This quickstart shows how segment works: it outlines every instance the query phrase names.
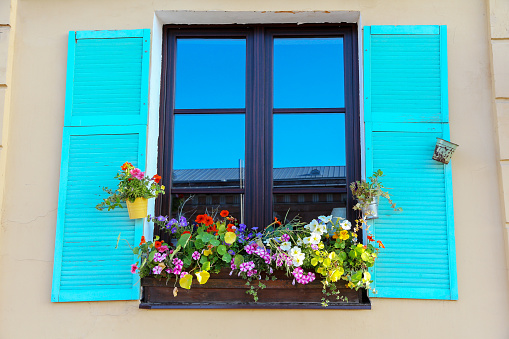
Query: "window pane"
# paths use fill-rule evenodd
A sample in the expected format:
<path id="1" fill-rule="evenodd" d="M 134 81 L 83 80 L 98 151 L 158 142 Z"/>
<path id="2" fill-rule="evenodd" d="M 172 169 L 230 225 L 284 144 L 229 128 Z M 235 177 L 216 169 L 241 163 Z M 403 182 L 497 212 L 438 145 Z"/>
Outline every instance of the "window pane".
<path id="1" fill-rule="evenodd" d="M 344 114 L 338 113 L 331 114 L 275 114 L 273 140 L 274 187 L 319 187 L 330 186 L 339 187 L 344 186 L 346 177 L 345 172 L 346 159 L 345 148 L 345 129 Z"/>
<path id="2" fill-rule="evenodd" d="M 176 87 L 176 97 L 175 108 L 180 109 L 219 108 L 245 108 L 246 43 L 244 39 L 177 39 Z"/>
<path id="3" fill-rule="evenodd" d="M 240 168 L 243 167 L 245 150 L 245 119 L 243 114 L 182 114 L 175 116 L 173 162 L 173 187 L 204 187 L 240 187 L 241 172 Z"/>
<path id="4" fill-rule="evenodd" d="M 273 199 L 274 213 L 273 217 L 277 217 L 281 222 L 286 221 L 286 222 L 290 221 L 296 217 L 299 217 L 302 222 L 309 222 L 321 215 L 332 215 L 346 218 L 346 201 L 347 197 L 346 193 L 299 193 L 297 194 L 274 194 Z"/>
<path id="5" fill-rule="evenodd" d="M 313 108 L 344 107 L 344 76 L 343 43 L 343 38 L 274 38 L 274 108 Z"/>
<path id="6" fill-rule="evenodd" d="M 183 215 L 189 220 L 195 220 L 197 215 L 205 213 L 213 217 L 219 218 L 219 213 L 223 210 L 228 210 L 232 216 L 241 222 L 242 218 L 241 206 L 243 205 L 243 198 L 241 194 L 172 194 L 172 205 L 171 216 L 174 217 L 179 215 L 181 210 Z"/>

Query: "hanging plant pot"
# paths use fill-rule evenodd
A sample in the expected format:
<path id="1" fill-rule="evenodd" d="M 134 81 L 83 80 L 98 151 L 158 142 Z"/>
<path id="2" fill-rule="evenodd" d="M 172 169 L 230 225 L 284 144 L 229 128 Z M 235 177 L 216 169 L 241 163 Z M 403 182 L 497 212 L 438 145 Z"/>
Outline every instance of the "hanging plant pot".
<path id="1" fill-rule="evenodd" d="M 434 152 L 432 159 L 440 162 L 446 164 L 448 164 L 452 155 L 458 146 L 457 144 L 451 142 L 437 137 L 437 140 Z"/>
<path id="2" fill-rule="evenodd" d="M 126 200 L 126 204 L 128 209 L 129 217 L 130 219 L 134 219 L 145 218 L 147 215 L 147 210 L 148 200 L 144 198 L 136 198 L 134 202 L 130 202 L 129 200 Z"/>
<path id="3" fill-rule="evenodd" d="M 378 219 L 378 206 L 379 202 L 378 197 L 372 199 L 371 203 L 365 207 L 362 208 L 362 212 L 365 217 L 365 219 L 369 220 L 372 219 Z"/>

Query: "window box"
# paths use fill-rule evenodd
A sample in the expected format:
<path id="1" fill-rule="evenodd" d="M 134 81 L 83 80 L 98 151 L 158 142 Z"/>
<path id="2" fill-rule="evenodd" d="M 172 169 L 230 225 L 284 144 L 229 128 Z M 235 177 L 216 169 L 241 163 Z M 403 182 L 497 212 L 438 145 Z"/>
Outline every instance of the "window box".
<path id="1" fill-rule="evenodd" d="M 140 308 L 145 309 L 176 309 L 180 308 L 201 309 L 214 309 L 218 308 L 233 309 L 239 308 L 252 309 L 370 309 L 371 307 L 366 291 L 361 289 L 357 291 L 347 288 L 340 288 L 340 295 L 349 299 L 345 301 L 336 301 L 334 296 L 329 297 L 330 302 L 328 307 L 321 306 L 322 292 L 322 284 L 318 279 L 307 285 L 296 284 L 292 286 L 292 278 L 286 276 L 282 271 L 276 272 L 277 280 L 261 280 L 267 288 L 258 290 L 259 301 L 254 303 L 253 296 L 246 293 L 249 287 L 244 279 L 234 275 L 230 276 L 228 270 L 224 270 L 217 274 L 212 274 L 208 282 L 202 286 L 195 281 L 189 291 L 179 287 L 177 297 L 172 296 L 175 283 L 174 279 L 170 279 L 167 284 L 165 279 L 147 278 L 140 279 L 143 289 Z M 256 286 L 259 281 L 253 281 Z"/>

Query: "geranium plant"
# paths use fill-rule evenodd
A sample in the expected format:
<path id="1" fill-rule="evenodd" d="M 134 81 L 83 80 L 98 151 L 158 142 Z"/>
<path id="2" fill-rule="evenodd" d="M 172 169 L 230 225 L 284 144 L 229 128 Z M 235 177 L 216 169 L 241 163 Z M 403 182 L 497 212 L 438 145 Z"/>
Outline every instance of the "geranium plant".
<path id="1" fill-rule="evenodd" d="M 134 167 L 131 163 L 125 162 L 121 167 L 121 171 L 114 177 L 120 181 L 115 191 L 105 186 L 103 190 L 110 195 L 95 207 L 99 210 L 106 208 L 111 211 L 117 207 L 123 207 L 121 203 L 127 201 L 134 202 L 138 198 L 143 198 L 147 199 L 156 197 L 160 194 L 164 194 L 165 187 L 159 184 L 162 177 L 156 174 L 151 177 L 148 176 L 139 169 Z"/>
<path id="2" fill-rule="evenodd" d="M 165 216 L 150 218 L 170 235 L 170 243 L 162 242 L 158 236 L 152 241 L 141 240 L 140 245 L 133 249 L 140 259 L 132 268 L 133 273 L 139 272 L 140 277 L 153 277 L 167 279 L 175 278 L 174 295 L 178 292 L 177 283 L 181 288 L 190 289 L 194 278 L 201 284 L 205 284 L 212 273 L 216 273 L 225 268 L 230 269 L 230 275 L 234 274 L 245 279 L 250 288 L 247 292 L 253 295 L 255 302 L 258 298 L 257 289 L 265 287 L 263 280 L 275 279 L 275 270 L 281 270 L 294 279 L 292 284 L 307 284 L 317 279 L 321 280 L 325 294 L 322 303 L 325 307 L 328 303 L 328 296 L 338 294 L 338 288 L 345 286 L 357 290 L 361 288 L 371 289 L 372 280 L 368 269 L 374 265 L 379 249 L 384 247 L 381 241 L 376 241 L 368 231 L 368 243 L 364 245 L 357 240 L 358 231 L 362 228 L 368 228 L 364 219 L 357 219 L 354 226 L 347 220 L 330 216 L 321 216 L 307 224 L 295 221 L 283 225 L 277 220 L 262 231 L 241 224 L 224 209 L 217 220 L 206 214 L 198 215 L 192 223 L 183 216 L 176 219 L 170 219 Z"/>

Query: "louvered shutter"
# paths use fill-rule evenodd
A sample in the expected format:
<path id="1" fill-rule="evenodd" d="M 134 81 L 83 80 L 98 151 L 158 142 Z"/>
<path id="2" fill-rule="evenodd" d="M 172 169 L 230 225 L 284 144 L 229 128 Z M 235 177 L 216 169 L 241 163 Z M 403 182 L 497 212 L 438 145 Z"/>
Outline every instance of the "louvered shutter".
<path id="1" fill-rule="evenodd" d="M 374 297 L 433 299 L 458 299 L 457 286 L 452 189 L 451 164 L 444 165 L 431 159 L 437 137 L 449 140 L 448 107 L 446 26 L 373 26 L 364 28 L 365 127 L 366 135 L 366 176 L 380 168 L 384 173 L 383 184 L 389 188 L 394 201 L 403 208 L 403 212 L 394 212 L 385 199 L 380 199 L 379 218 L 371 222 L 371 232 L 386 246 L 372 271 L 375 283 L 374 287 L 378 292 Z"/>
<path id="2" fill-rule="evenodd" d="M 116 188 L 118 181 L 113 178 L 125 160 L 144 170 L 147 125 L 149 46 L 150 30 L 129 30 L 125 31 L 94 31 L 70 32 L 69 38 L 65 113 L 63 134 L 52 293 L 52 301 L 134 300 L 139 299 L 138 276 L 130 273 L 130 266 L 136 259 L 123 239 L 116 250 L 117 238 L 126 239 L 132 246 L 139 242 L 143 229 L 143 219 L 130 220 L 126 208 L 100 212 L 94 208 L 106 195 L 100 187 Z"/>

